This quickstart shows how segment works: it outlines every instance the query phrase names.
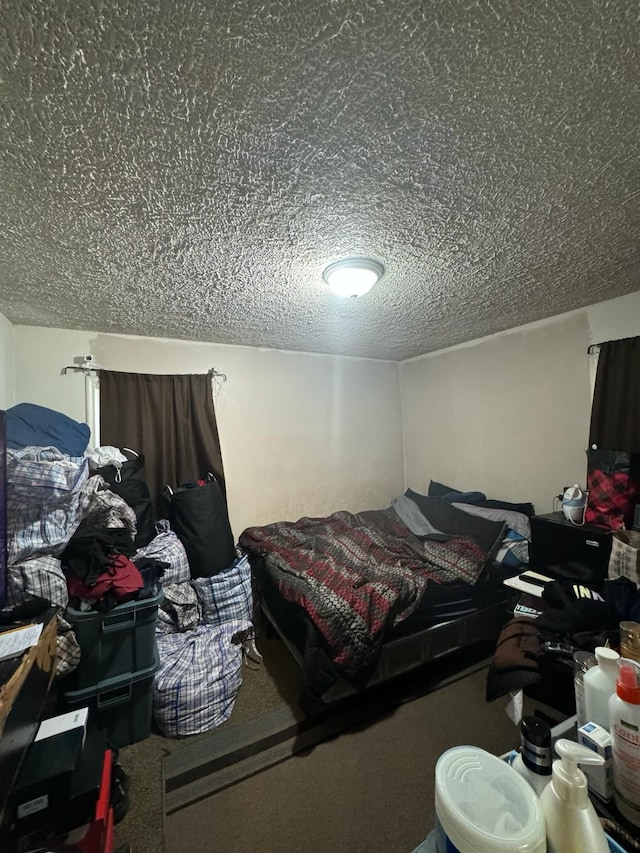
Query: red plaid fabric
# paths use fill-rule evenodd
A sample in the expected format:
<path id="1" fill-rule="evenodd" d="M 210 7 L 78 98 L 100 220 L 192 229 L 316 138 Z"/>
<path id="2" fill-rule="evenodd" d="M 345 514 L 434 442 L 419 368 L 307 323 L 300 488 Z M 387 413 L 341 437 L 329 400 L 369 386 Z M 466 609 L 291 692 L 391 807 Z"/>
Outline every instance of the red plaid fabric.
<path id="1" fill-rule="evenodd" d="M 587 473 L 587 488 L 589 493 L 587 507 L 585 513 L 585 523 L 606 528 L 613 530 L 632 525 L 635 505 L 640 496 L 639 484 L 631 475 L 630 471 L 613 471 L 600 468 L 595 468 Z"/>

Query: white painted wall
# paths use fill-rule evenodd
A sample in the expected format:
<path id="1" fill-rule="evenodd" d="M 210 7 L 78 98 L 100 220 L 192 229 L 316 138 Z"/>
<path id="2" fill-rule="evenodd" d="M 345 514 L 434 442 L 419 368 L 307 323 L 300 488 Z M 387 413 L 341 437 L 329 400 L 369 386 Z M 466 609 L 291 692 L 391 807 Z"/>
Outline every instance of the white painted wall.
<path id="1" fill-rule="evenodd" d="M 0 409 L 5 409 L 14 404 L 14 328 L 11 322 L 2 314 L 0 314 Z"/>
<path id="2" fill-rule="evenodd" d="M 566 483 L 584 483 L 594 357 L 586 356 L 588 344 L 640 334 L 640 292 L 401 364 L 249 348 L 19 326 L 0 322 L 0 350 L 3 354 L 2 379 L 10 402 L 29 401 L 56 408 L 81 421 L 85 416 L 84 379 L 78 374 L 60 376 L 61 367 L 90 351 L 100 366 L 118 370 L 166 373 L 203 372 L 214 366 L 230 376 L 215 403 L 228 487 L 231 520 L 236 537 L 247 526 L 347 509 L 354 511 L 384 506 L 406 486 L 425 492 L 431 478 L 465 489 L 476 488 L 506 500 L 533 500 L 539 513 L 552 510 L 554 497 Z M 11 399 L 13 379 L 4 364 L 15 350 L 15 396 Z"/>
<path id="3" fill-rule="evenodd" d="M 73 358 L 90 352 L 98 365 L 108 369 L 156 373 L 201 373 L 214 366 L 229 376 L 215 402 L 227 484 L 231 522 L 236 538 L 246 526 L 309 515 L 325 515 L 342 508 L 353 511 L 385 507 L 402 489 L 402 435 L 398 364 L 389 362 L 227 346 L 21 326 L 15 326 L 16 384 L 19 399 L 55 408 L 79 420 L 85 420 L 84 378 L 79 374 L 60 375 L 62 366 L 73 364 Z"/>
<path id="4" fill-rule="evenodd" d="M 510 500 L 532 500 L 539 514 L 553 510 L 553 498 L 564 486 L 576 482 L 584 485 L 592 387 L 596 357 L 587 355 L 588 344 L 640 334 L 640 292 L 627 296 L 407 362 L 400 365 L 405 449 L 405 484 L 425 493 L 431 478 L 461 489 L 480 489 L 492 497 Z"/>

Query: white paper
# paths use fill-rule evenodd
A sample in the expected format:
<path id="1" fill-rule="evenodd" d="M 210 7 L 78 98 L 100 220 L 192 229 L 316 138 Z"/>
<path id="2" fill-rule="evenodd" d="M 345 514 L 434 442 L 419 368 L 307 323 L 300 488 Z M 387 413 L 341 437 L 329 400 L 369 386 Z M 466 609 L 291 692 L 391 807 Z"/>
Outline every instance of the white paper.
<path id="1" fill-rule="evenodd" d="M 529 594 L 541 598 L 543 593 L 543 587 L 536 584 L 526 582 L 526 576 L 534 577 L 545 582 L 551 582 L 553 579 L 532 571 L 527 571 L 520 576 L 517 575 L 503 580 L 503 584 L 512 588 Z"/>
<path id="2" fill-rule="evenodd" d="M 523 716 L 523 701 L 524 697 L 523 690 L 519 690 L 510 692 L 510 700 L 505 709 L 506 714 L 515 725 L 519 725 L 520 722 Z"/>
<path id="3" fill-rule="evenodd" d="M 86 729 L 88 717 L 88 708 L 86 707 L 80 709 L 62 714 L 42 721 L 36 734 L 35 741 L 42 740 L 68 730 L 78 727 L 82 727 Z"/>
<path id="4" fill-rule="evenodd" d="M 26 650 L 38 643 L 43 627 L 43 623 L 40 623 L 0 633 L 0 660 L 4 660 L 21 654 Z"/>

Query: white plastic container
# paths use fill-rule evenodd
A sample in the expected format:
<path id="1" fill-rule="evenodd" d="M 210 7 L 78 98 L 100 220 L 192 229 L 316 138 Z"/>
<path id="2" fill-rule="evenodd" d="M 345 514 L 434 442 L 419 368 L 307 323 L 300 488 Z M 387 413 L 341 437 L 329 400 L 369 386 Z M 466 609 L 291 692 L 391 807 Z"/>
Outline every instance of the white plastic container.
<path id="1" fill-rule="evenodd" d="M 616 694 L 609 700 L 613 764 L 614 798 L 617 807 L 623 816 L 636 826 L 640 827 L 640 665 L 633 660 L 621 659 L 619 663 L 619 675 L 616 687 Z"/>
<path id="2" fill-rule="evenodd" d="M 593 654 L 585 651 L 578 651 L 573 654 L 574 684 L 576 707 L 577 727 L 580 728 L 588 722 L 586 711 L 586 702 L 584 694 L 584 675 L 592 667 L 597 665 L 597 660 Z"/>
<path id="3" fill-rule="evenodd" d="M 593 722 L 609 731 L 609 699 L 615 694 L 618 671 L 617 662 L 620 658 L 619 654 L 612 649 L 597 646 L 595 653 L 598 664 L 585 672 L 583 680 L 587 722 Z"/>
<path id="4" fill-rule="evenodd" d="M 435 771 L 436 847 L 438 853 L 528 853 L 545 853 L 546 849 L 544 820 L 538 799 L 529 784 L 507 763 L 482 749 L 471 746 L 459 746 L 448 750 L 438 758 Z"/>
<path id="5" fill-rule="evenodd" d="M 547 846 L 549 853 L 608 853 L 609 848 L 605 833 L 589 798 L 586 776 L 577 766 L 578 762 L 586 764 L 603 764 L 604 759 L 586 747 L 565 739 L 559 739 L 554 746 L 561 759 L 553 761 L 552 778 L 540 797 L 540 804 L 546 824 Z"/>

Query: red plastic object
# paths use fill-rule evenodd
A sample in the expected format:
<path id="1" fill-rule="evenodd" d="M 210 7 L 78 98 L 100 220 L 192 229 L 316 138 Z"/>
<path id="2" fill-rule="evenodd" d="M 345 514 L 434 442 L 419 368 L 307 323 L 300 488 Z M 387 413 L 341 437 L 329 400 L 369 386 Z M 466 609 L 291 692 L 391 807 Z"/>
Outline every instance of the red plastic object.
<path id="1" fill-rule="evenodd" d="M 75 842 L 75 846 L 82 853 L 112 853 L 113 845 L 113 811 L 110 805 L 112 766 L 112 750 L 105 750 L 100 789 L 96 807 L 94 821 L 89 825 L 85 834 L 81 840 Z"/>
<path id="2" fill-rule="evenodd" d="M 628 663 L 622 662 L 620 666 L 616 688 L 617 695 L 624 701 L 634 705 L 640 704 L 640 685 L 637 680 L 635 668 L 632 664 Z"/>

